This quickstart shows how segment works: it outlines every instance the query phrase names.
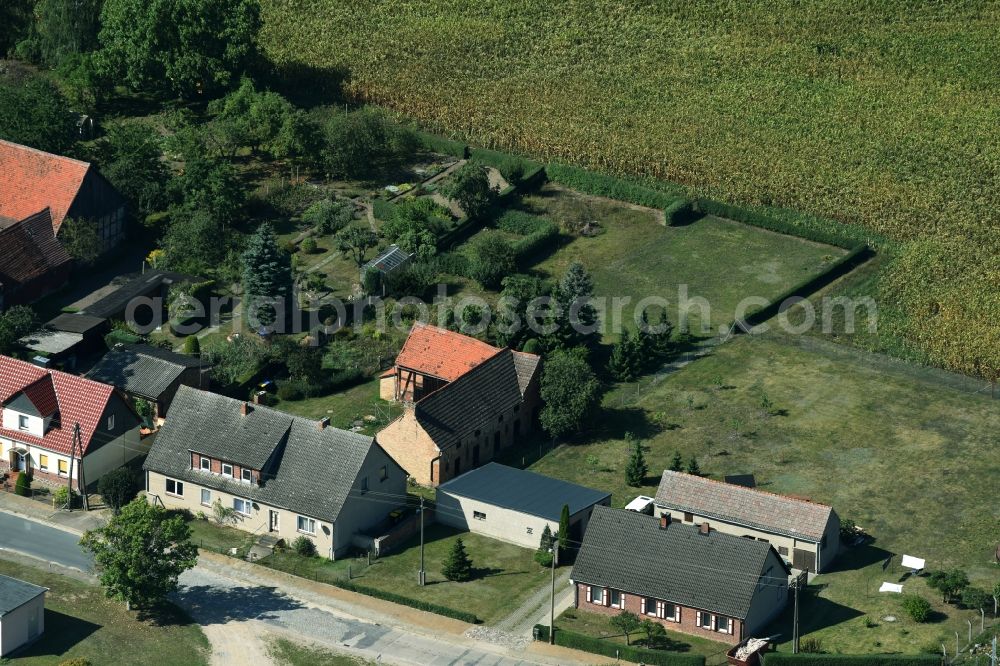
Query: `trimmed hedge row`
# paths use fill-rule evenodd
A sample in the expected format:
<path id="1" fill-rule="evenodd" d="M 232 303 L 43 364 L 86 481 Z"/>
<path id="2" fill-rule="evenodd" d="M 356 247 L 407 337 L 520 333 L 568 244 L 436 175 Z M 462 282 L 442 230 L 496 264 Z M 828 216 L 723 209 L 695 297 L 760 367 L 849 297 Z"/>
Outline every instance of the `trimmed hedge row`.
<path id="1" fill-rule="evenodd" d="M 770 207 L 740 207 L 708 199 L 700 198 L 695 201 L 695 209 L 702 213 L 730 219 L 761 228 L 847 249 L 852 249 L 864 244 L 877 247 L 885 244 L 885 239 L 862 228 L 790 210 Z"/>
<path id="2" fill-rule="evenodd" d="M 469 152 L 469 146 L 463 142 L 449 139 L 436 135 L 420 131 L 415 132 L 424 147 L 429 150 L 436 153 L 454 156 L 464 160 L 468 156 Z"/>
<path id="3" fill-rule="evenodd" d="M 565 647 L 614 658 L 620 658 L 632 662 L 649 664 L 655 666 L 705 666 L 705 657 L 701 655 L 661 651 L 614 643 L 593 637 L 557 628 L 555 635 L 555 644 Z M 534 625 L 540 640 L 548 640 L 550 627 L 543 625 Z"/>
<path id="4" fill-rule="evenodd" d="M 545 168 L 548 179 L 578 191 L 593 195 L 606 197 L 652 208 L 665 209 L 683 197 L 678 193 L 656 189 L 631 180 L 609 176 L 562 164 L 548 164 Z"/>
<path id="5" fill-rule="evenodd" d="M 873 255 L 873 251 L 866 245 L 861 245 L 834 262 L 827 270 L 818 275 L 808 278 L 793 286 L 774 299 L 767 305 L 750 313 L 744 318 L 747 324 L 754 326 L 763 322 L 780 313 L 782 304 L 788 299 L 794 297 L 806 297 L 847 273 L 866 261 Z"/>
<path id="6" fill-rule="evenodd" d="M 686 224 L 694 220 L 697 216 L 693 206 L 693 202 L 687 199 L 678 199 L 664 209 L 665 221 L 667 225 L 676 226 Z"/>
<path id="7" fill-rule="evenodd" d="M 540 163 L 520 156 L 493 150 L 481 148 L 471 149 L 470 159 L 495 168 L 512 184 L 519 184 L 536 177 L 543 167 Z"/>
<path id="8" fill-rule="evenodd" d="M 889 654 L 852 655 L 841 654 L 789 653 L 774 652 L 762 654 L 765 666 L 940 666 L 943 658 L 934 654 L 907 655 Z"/>
<path id="9" fill-rule="evenodd" d="M 347 581 L 334 581 L 334 585 L 343 589 L 391 602 L 448 617 L 473 624 L 478 624 L 479 620 L 475 614 L 454 609 L 444 606 L 414 599 L 393 593 L 365 586 L 358 585 Z"/>

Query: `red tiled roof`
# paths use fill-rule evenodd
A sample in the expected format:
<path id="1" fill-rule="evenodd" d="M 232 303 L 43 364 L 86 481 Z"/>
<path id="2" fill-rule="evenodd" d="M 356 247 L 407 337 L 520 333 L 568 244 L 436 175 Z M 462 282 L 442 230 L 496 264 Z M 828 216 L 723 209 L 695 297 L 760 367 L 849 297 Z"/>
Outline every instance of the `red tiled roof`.
<path id="1" fill-rule="evenodd" d="M 53 230 L 57 232 L 74 200 L 90 167 L 88 163 L 48 153 L 22 145 L 0 140 L 0 198 L 0 216 L 20 220 L 37 213 L 48 207 L 51 211 Z"/>
<path id="2" fill-rule="evenodd" d="M 72 450 L 73 429 L 76 423 L 80 423 L 83 452 L 86 452 L 114 390 L 111 386 L 59 371 L 43 369 L 28 363 L 5 356 L 0 356 L 0 403 L 6 403 L 15 396 L 23 392 L 38 406 L 33 400 L 45 389 L 39 390 L 36 386 L 42 384 L 41 380 L 48 378 L 60 413 L 60 424 L 51 428 L 42 439 L 20 431 L 0 427 L 0 436 L 41 447 L 57 453 L 69 454 Z"/>
<path id="3" fill-rule="evenodd" d="M 58 409 L 58 401 L 52 379 L 51 375 L 47 374 L 23 389 L 22 392 L 31 402 L 42 416 L 47 417 L 53 415 Z"/>
<path id="4" fill-rule="evenodd" d="M 453 381 L 483 362 L 497 354 L 500 349 L 471 337 L 433 326 L 416 322 L 413 327 L 396 360 L 396 365 L 410 369 L 448 381 Z"/>
<path id="5" fill-rule="evenodd" d="M 11 282 L 23 285 L 53 270 L 63 266 L 71 261 L 71 257 L 60 242 L 54 237 L 53 226 L 48 209 L 44 209 L 39 213 L 32 215 L 5 228 L 0 228 L 0 247 L 3 251 L 0 255 L 0 282 Z M 0 199 L 4 196 L 0 188 Z"/>

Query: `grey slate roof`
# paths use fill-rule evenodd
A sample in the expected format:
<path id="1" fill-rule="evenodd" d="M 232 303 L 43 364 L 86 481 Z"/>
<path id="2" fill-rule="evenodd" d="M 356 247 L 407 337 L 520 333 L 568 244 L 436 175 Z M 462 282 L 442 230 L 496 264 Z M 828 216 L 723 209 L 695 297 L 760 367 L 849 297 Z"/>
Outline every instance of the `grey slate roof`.
<path id="1" fill-rule="evenodd" d="M 533 354 L 515 351 L 513 354 L 513 359 L 518 379 L 519 387 L 523 397 L 531 381 L 534 377 L 539 367 L 541 358 L 537 355 Z"/>
<path id="2" fill-rule="evenodd" d="M 113 385 L 127 392 L 153 399 L 157 399 L 172 387 L 184 372 L 191 368 L 198 368 L 200 364 L 198 359 L 160 348 L 144 345 L 134 345 L 115 348 L 109 351 L 87 375 L 90 379 Z"/>
<path id="3" fill-rule="evenodd" d="M 658 505 L 668 509 L 687 511 L 756 529 L 819 543 L 834 512 L 829 506 L 717 481 L 693 475 L 665 470 L 655 498 Z"/>
<path id="4" fill-rule="evenodd" d="M 514 353 L 508 349 L 504 349 L 467 372 L 457 379 L 418 401 L 415 406 L 415 417 L 440 449 L 451 446 L 488 424 L 492 425 L 500 414 L 506 413 L 521 402 L 522 395 L 514 360 Z"/>
<path id="5" fill-rule="evenodd" d="M 585 537 L 571 575 L 572 581 L 615 589 L 630 594 L 648 596 L 684 606 L 740 619 L 746 619 L 759 579 L 764 573 L 772 548 L 766 543 L 714 531 L 700 535 L 698 528 L 674 521 L 665 529 L 660 529 L 658 518 L 636 512 L 597 506 L 589 521 Z M 769 575 L 780 578 L 787 576 L 787 568 L 778 568 Z M 784 566 L 776 555 L 773 560 Z"/>
<path id="6" fill-rule="evenodd" d="M 611 494 L 528 471 L 491 462 L 486 465 L 467 472 L 439 486 L 438 491 L 487 503 L 496 506 L 555 521 L 559 520 L 563 505 L 568 505 L 571 516 L 611 497 Z"/>
<path id="7" fill-rule="evenodd" d="M 55 331 L 59 331 L 71 333 L 85 334 L 106 324 L 107 320 L 103 318 L 87 315 L 80 313 L 62 313 L 49 321 L 45 324 L 45 328 Z"/>
<path id="8" fill-rule="evenodd" d="M 47 588 L 38 586 L 24 581 L 0 574 L 0 617 L 16 609 L 47 591 Z"/>
<path id="9" fill-rule="evenodd" d="M 166 285 L 192 281 L 196 279 L 183 274 L 173 272 L 156 270 L 137 277 L 117 287 L 110 293 L 84 308 L 83 313 L 90 316 L 101 318 L 114 318 L 125 311 L 130 301 L 140 296 L 152 294 Z"/>
<path id="10" fill-rule="evenodd" d="M 335 521 L 347 499 L 366 457 L 375 445 L 373 438 L 329 427 L 320 430 L 316 422 L 253 404 L 247 416 L 241 414 L 241 401 L 181 385 L 173 403 L 168 418 L 158 434 L 144 465 L 144 469 L 326 521 Z M 262 471 L 263 483 L 259 485 L 191 469 L 191 451 Z"/>

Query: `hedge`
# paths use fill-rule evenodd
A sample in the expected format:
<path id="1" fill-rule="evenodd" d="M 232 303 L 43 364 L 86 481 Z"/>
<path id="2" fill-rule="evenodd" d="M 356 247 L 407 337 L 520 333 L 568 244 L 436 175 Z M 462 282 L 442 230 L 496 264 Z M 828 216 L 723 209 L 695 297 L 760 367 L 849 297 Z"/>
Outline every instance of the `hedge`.
<path id="1" fill-rule="evenodd" d="M 513 246 L 517 259 L 518 263 L 524 264 L 528 263 L 530 259 L 543 250 L 548 248 L 558 242 L 559 238 L 559 231 L 557 226 L 552 223 L 548 223 L 543 229 L 515 241 Z"/>
<path id="2" fill-rule="evenodd" d="M 355 584 L 347 581 L 333 581 L 334 585 L 343 589 L 429 612 L 448 617 L 473 624 L 478 624 L 479 620 L 475 614 L 411 598 L 374 588 Z"/>
<path id="3" fill-rule="evenodd" d="M 375 198 L 372 203 L 373 213 L 374 217 L 379 220 L 384 221 L 390 220 L 394 215 L 396 205 L 382 198 Z"/>
<path id="4" fill-rule="evenodd" d="M 667 225 L 676 226 L 686 224 L 692 221 L 697 217 L 697 213 L 694 211 L 693 202 L 687 199 L 678 199 L 664 209 L 665 221 Z"/>
<path id="5" fill-rule="evenodd" d="M 836 261 L 826 270 L 818 275 L 808 278 L 793 286 L 765 306 L 748 314 L 744 319 L 747 324 L 754 326 L 764 322 L 780 312 L 783 304 L 787 299 L 795 297 L 806 297 L 844 275 L 869 259 L 874 254 L 866 244 L 855 248 L 850 252 Z"/>
<path id="6" fill-rule="evenodd" d="M 517 155 L 481 148 L 471 150 L 470 159 L 495 168 L 512 184 L 519 184 L 534 179 L 543 168 L 542 164 Z"/>
<path id="7" fill-rule="evenodd" d="M 578 191 L 593 195 L 606 197 L 652 208 L 666 209 L 682 197 L 678 189 L 656 189 L 636 181 L 614 177 L 560 164 L 548 164 L 545 168 L 548 179 Z"/>
<path id="8" fill-rule="evenodd" d="M 424 147 L 433 152 L 449 155 L 464 159 L 468 156 L 469 148 L 466 143 L 449 139 L 436 135 L 420 131 L 415 132 Z"/>
<path id="9" fill-rule="evenodd" d="M 632 662 L 649 664 L 655 666 L 705 666 L 705 657 L 701 655 L 654 650 L 633 646 L 614 643 L 601 639 L 557 628 L 555 635 L 555 644 L 565 647 L 614 658 L 620 658 Z M 550 627 L 543 625 L 534 625 L 540 640 L 548 640 Z"/>
<path id="10" fill-rule="evenodd" d="M 864 244 L 877 247 L 887 243 L 884 238 L 859 227 L 786 209 L 771 207 L 741 207 L 699 197 L 695 203 L 696 210 L 702 213 L 730 219 L 761 228 L 847 249 L 852 249 Z"/>
<path id="11" fill-rule="evenodd" d="M 518 210 L 507 210 L 496 221 L 497 228 L 506 232 L 518 235 L 525 236 L 545 230 L 552 223 L 545 218 Z"/>
<path id="12" fill-rule="evenodd" d="M 939 655 L 933 654 L 905 655 L 891 654 L 880 654 L 858 655 L 801 653 L 797 654 L 776 652 L 762 654 L 765 666 L 940 666 L 942 659 Z"/>

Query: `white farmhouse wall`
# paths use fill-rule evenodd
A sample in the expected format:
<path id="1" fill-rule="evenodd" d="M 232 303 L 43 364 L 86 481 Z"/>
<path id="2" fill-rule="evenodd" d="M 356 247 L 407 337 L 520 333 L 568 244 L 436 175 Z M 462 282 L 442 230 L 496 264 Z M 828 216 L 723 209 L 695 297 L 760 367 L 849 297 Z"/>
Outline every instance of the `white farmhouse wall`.
<path id="1" fill-rule="evenodd" d="M 25 415 L 27 418 L 27 428 L 26 433 L 39 438 L 43 437 L 45 432 L 46 420 L 38 416 Z M 3 408 L 3 427 L 6 429 L 16 431 L 20 430 L 20 413 L 8 408 Z"/>
<path id="2" fill-rule="evenodd" d="M 546 523 L 554 534 L 558 531 L 559 525 L 558 521 L 548 521 L 543 518 L 499 507 L 495 505 L 466 498 L 460 498 L 439 490 L 437 494 L 437 503 L 436 518 L 438 522 L 449 526 L 479 534 L 527 548 L 537 549 Z M 486 518 L 475 518 L 476 512 L 483 514 Z"/>
<path id="3" fill-rule="evenodd" d="M 378 445 L 371 447 L 340 513 L 335 528 L 335 556 L 340 557 L 347 554 L 351 547 L 354 535 L 374 527 L 385 520 L 390 512 L 406 503 L 406 472 Z M 363 490 L 366 483 L 368 490 Z M 383 479 L 383 467 L 385 474 Z"/>
<path id="4" fill-rule="evenodd" d="M 15 650 L 39 638 L 44 630 L 44 603 L 45 593 L 37 597 L 0 618 L 0 657 L 4 657 Z"/>

